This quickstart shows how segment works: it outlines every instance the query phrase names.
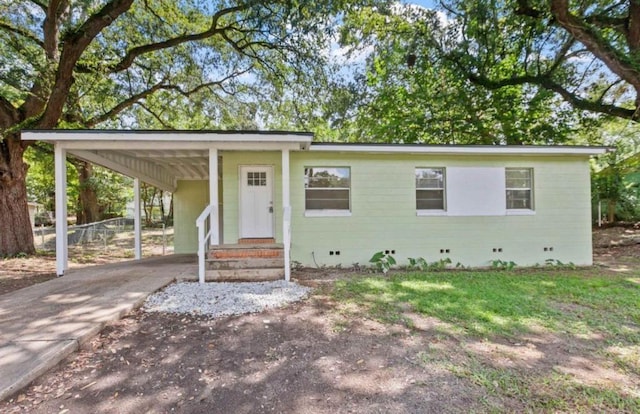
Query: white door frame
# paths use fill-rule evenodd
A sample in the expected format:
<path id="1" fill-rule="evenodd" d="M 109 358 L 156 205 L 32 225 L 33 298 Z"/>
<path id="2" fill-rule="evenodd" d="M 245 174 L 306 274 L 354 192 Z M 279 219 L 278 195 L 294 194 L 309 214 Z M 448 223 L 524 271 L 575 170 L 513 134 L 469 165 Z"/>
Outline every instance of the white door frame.
<path id="1" fill-rule="evenodd" d="M 248 236 L 243 234 L 243 217 L 242 219 L 243 186 L 244 176 L 243 171 L 247 169 L 256 168 L 267 169 L 267 180 L 271 179 L 271 202 L 273 211 L 271 221 L 271 237 L 275 239 L 275 201 L 274 197 L 275 193 L 275 181 L 274 166 L 265 164 L 244 164 L 242 165 L 238 165 L 238 191 L 239 195 L 238 200 L 239 200 L 238 209 L 238 238 L 251 238 L 255 236 Z"/>

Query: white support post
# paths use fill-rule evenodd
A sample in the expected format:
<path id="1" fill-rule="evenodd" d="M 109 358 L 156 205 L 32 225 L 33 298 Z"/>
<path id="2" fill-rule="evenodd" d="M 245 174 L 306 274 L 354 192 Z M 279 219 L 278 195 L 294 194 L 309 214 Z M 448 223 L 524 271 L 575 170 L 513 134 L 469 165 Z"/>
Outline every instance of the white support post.
<path id="1" fill-rule="evenodd" d="M 209 245 L 216 245 L 220 244 L 219 218 L 218 220 L 219 213 L 218 180 L 218 150 L 215 148 L 209 148 L 209 203 L 212 207 L 210 217 L 210 223 L 211 237 L 209 241 Z"/>
<path id="2" fill-rule="evenodd" d="M 134 190 L 134 246 L 135 260 L 140 260 L 142 257 L 141 230 L 141 208 L 140 203 L 140 183 L 138 178 L 134 178 L 133 182 Z"/>
<path id="3" fill-rule="evenodd" d="M 59 143 L 55 143 L 54 150 L 55 174 L 55 205 L 56 235 L 56 271 L 58 276 L 62 276 L 68 268 L 68 239 L 67 216 L 67 188 L 66 165 L 66 150 L 61 147 Z"/>
<path id="4" fill-rule="evenodd" d="M 285 280 L 289 281 L 291 272 L 290 259 L 291 237 L 291 217 L 290 194 L 290 154 L 288 149 L 282 149 L 282 195 L 283 217 L 283 231 L 284 253 Z"/>

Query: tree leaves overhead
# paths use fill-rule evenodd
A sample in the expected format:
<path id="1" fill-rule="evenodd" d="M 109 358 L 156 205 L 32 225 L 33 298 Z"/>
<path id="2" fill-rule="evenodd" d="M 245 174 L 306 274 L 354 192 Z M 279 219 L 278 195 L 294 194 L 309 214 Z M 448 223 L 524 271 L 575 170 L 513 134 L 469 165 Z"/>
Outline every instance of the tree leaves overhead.
<path id="1" fill-rule="evenodd" d="M 277 80 L 284 70 L 301 70 L 318 62 L 316 51 L 324 45 L 331 31 L 329 24 L 337 12 L 349 7 L 342 1 L 321 2 L 259 1 L 228 2 L 223 0 L 211 2 L 189 0 L 177 2 L 168 0 L 147 1 L 117 0 L 99 2 L 58 0 L 43 4 L 24 0 L 0 4 L 0 43 L 4 52 L 0 57 L 0 96 L 4 98 L 0 110 L 0 129 L 5 130 L 21 122 L 20 127 L 36 128 L 67 127 L 95 127 L 114 119 L 160 90 L 172 100 L 181 97 L 188 100 L 208 95 L 216 97 L 233 96 L 247 91 L 246 87 L 262 79 Z"/>
<path id="2" fill-rule="evenodd" d="M 365 72 L 360 79 L 362 94 L 357 97 L 361 106 L 355 121 L 355 140 L 362 141 L 409 142 L 459 144 L 488 144 L 561 143 L 566 141 L 572 130 L 578 127 L 580 119 L 576 111 L 552 93 L 526 84 L 509 85 L 495 90 L 489 90 L 471 81 L 460 68 L 469 68 L 471 58 L 469 52 L 459 53 L 460 48 L 471 50 L 480 48 L 478 43 L 465 43 L 461 33 L 465 28 L 456 21 L 447 19 L 443 13 L 414 6 L 396 5 L 388 14 L 372 9 L 363 11 L 346 22 L 342 39 L 357 49 L 367 45 L 371 51 L 366 63 Z M 488 39 L 489 47 L 496 50 L 495 56 L 481 58 L 492 73 L 503 74 L 512 72 L 517 55 L 522 53 L 516 39 L 504 40 Z M 473 24 L 480 25 L 496 11 L 491 8 L 476 11 L 482 16 Z M 510 52 L 502 51 L 508 45 Z"/>
<path id="3" fill-rule="evenodd" d="M 448 44 L 452 47 L 440 49 L 442 56 L 456 65 L 460 73 L 475 84 L 493 90 L 525 84 L 552 92 L 577 109 L 636 121 L 640 115 L 637 110 L 640 99 L 640 6 L 633 0 L 610 1 L 594 0 L 585 1 L 553 0 L 548 1 L 526 0 L 495 1 L 491 0 L 443 0 L 442 5 L 449 19 L 456 22 L 460 28 L 455 41 Z"/>
<path id="4" fill-rule="evenodd" d="M 28 129 L 127 127 L 183 128 L 188 129 L 224 127 L 238 129 L 259 126 L 255 117 L 262 87 L 280 91 L 293 73 L 306 74 L 308 68 L 322 65 L 324 56 L 316 52 L 325 47 L 333 31 L 330 25 L 339 14 L 361 6 L 374 4 L 376 0 L 349 1 L 245 0 L 234 2 L 223 0 L 204 1 L 190 0 L 15 0 L 0 2 L 0 227 L 15 222 L 19 228 L 12 232 L 0 231 L 0 255 L 34 251 L 27 211 L 26 175 L 28 167 L 23 160 L 24 150 L 34 143 L 21 141 L 20 130 Z"/>

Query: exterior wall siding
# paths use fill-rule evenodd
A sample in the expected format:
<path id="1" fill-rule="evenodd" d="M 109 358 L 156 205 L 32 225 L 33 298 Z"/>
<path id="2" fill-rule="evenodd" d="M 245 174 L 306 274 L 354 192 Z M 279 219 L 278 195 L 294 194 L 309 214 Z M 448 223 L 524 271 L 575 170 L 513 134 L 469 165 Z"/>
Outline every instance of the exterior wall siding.
<path id="1" fill-rule="evenodd" d="M 591 264 L 591 238 L 589 169 L 586 157 L 503 157 L 391 155 L 349 154 L 308 152 L 292 153 L 291 171 L 292 227 L 292 259 L 308 266 L 366 264 L 374 252 L 382 250 L 395 250 L 395 259 L 406 265 L 408 257 L 422 257 L 431 262 L 446 258 L 467 266 L 487 266 L 494 260 L 514 261 L 519 265 L 533 265 L 551 259 L 583 265 Z M 534 193 L 535 215 L 511 216 L 417 216 L 415 206 L 415 192 L 414 171 L 416 167 L 529 167 L 534 169 Z M 304 217 L 304 166 L 351 166 L 351 217 Z M 339 251 L 340 255 L 329 255 L 330 251 Z M 501 248 L 502 252 L 494 253 L 492 248 Z M 449 249 L 449 253 L 440 253 L 440 249 Z M 544 247 L 554 250 L 545 252 Z"/>
<path id="2" fill-rule="evenodd" d="M 209 203 L 209 189 L 207 180 L 183 180 L 177 182 L 177 188 L 174 194 L 174 247 L 175 253 L 197 253 L 198 247 L 198 241 L 197 230 L 195 222 L 199 215 Z"/>

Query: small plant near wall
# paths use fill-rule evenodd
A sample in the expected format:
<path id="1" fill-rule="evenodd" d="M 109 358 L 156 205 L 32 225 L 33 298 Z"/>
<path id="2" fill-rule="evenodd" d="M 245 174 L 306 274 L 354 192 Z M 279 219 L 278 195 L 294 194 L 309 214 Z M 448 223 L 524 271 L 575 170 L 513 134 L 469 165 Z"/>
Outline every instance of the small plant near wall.
<path id="1" fill-rule="evenodd" d="M 423 271 L 427 269 L 429 265 L 427 261 L 423 258 L 421 257 L 415 258 L 411 258 L 411 257 L 407 259 L 409 263 L 408 268 L 410 270 L 421 270 Z"/>
<path id="2" fill-rule="evenodd" d="M 491 266 L 493 269 L 500 270 L 511 270 L 517 266 L 516 262 L 510 261 L 505 261 L 497 259 L 491 261 Z"/>
<path id="3" fill-rule="evenodd" d="M 567 263 L 563 263 L 562 261 L 555 259 L 548 259 L 546 260 L 545 261 L 545 265 L 551 267 L 558 268 L 573 269 L 571 270 L 576 269 L 576 265 L 572 262 Z"/>
<path id="4" fill-rule="evenodd" d="M 386 254 L 382 251 L 380 251 L 375 253 L 369 261 L 369 262 L 373 264 L 377 271 L 381 272 L 385 274 L 397 263 L 393 256 L 389 254 Z"/>
<path id="5" fill-rule="evenodd" d="M 409 263 L 408 270 L 433 271 L 437 271 L 446 269 L 452 262 L 450 258 L 445 258 L 434 262 L 428 263 L 424 258 L 420 257 L 418 258 L 408 258 Z"/>
<path id="6" fill-rule="evenodd" d="M 291 263 L 291 270 L 296 271 L 300 271 L 304 269 L 305 267 L 302 263 L 298 261 L 292 260 Z"/>

